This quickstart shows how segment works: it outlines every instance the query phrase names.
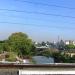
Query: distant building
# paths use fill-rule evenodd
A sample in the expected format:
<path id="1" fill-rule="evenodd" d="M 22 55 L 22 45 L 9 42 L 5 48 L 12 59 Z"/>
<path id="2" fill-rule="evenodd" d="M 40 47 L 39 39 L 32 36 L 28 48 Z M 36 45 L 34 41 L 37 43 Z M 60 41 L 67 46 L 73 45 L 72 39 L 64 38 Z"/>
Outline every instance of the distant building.
<path id="1" fill-rule="evenodd" d="M 35 45 L 39 44 L 37 43 L 39 42 L 34 42 Z"/>
<path id="2" fill-rule="evenodd" d="M 44 46 L 39 46 L 41 47 L 36 47 L 36 49 L 48 49 L 50 47 Z"/>
<path id="3" fill-rule="evenodd" d="M 65 43 L 67 45 L 71 44 L 75 45 L 75 41 L 71 40 L 66 40 Z"/>
<path id="4" fill-rule="evenodd" d="M 73 41 L 73 45 L 75 45 L 75 41 Z"/>
<path id="5" fill-rule="evenodd" d="M 70 44 L 68 40 L 64 42 L 66 43 L 64 44 L 69 45 Z"/>
<path id="6" fill-rule="evenodd" d="M 53 44 L 56 44 L 58 42 L 53 41 Z"/>
<path id="7" fill-rule="evenodd" d="M 64 53 L 72 57 L 73 56 L 75 56 L 75 50 L 68 50 L 61 53 Z"/>

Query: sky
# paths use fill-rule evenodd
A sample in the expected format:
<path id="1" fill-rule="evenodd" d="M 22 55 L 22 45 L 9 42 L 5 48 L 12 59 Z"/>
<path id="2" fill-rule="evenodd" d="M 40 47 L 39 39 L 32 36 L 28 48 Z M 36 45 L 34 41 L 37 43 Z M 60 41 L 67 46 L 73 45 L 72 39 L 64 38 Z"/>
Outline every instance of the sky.
<path id="1" fill-rule="evenodd" d="M 31 38 L 35 41 L 57 41 L 58 39 L 58 35 L 60 39 L 67 40 L 75 40 L 75 0 L 0 0 L 0 40 L 3 40 L 8 38 L 11 34 L 11 33 L 18 32 L 23 32 L 27 34 Z"/>

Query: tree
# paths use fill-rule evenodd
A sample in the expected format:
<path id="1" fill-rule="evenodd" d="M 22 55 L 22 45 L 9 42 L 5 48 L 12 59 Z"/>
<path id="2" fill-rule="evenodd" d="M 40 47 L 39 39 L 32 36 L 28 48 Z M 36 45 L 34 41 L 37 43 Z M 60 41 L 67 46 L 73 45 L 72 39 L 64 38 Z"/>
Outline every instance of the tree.
<path id="1" fill-rule="evenodd" d="M 68 44 L 70 45 L 66 45 L 65 48 L 66 50 L 75 49 L 75 46 L 72 44 Z"/>
<path id="2" fill-rule="evenodd" d="M 9 50 L 9 46 L 6 40 L 2 40 L 4 41 L 0 41 L 0 53 L 4 53 L 2 52 L 7 51 Z"/>
<path id="3" fill-rule="evenodd" d="M 70 59 L 70 63 L 75 63 L 75 55 L 73 55 Z"/>
<path id="4" fill-rule="evenodd" d="M 3 51 L 3 47 L 4 43 L 0 42 L 0 53 L 4 52 Z"/>
<path id="5" fill-rule="evenodd" d="M 9 52 L 7 56 L 6 57 L 6 61 L 16 61 L 16 54 L 13 52 Z"/>
<path id="6" fill-rule="evenodd" d="M 68 55 L 64 53 L 63 55 L 62 52 L 55 52 L 52 54 L 52 58 L 53 57 L 55 62 L 58 63 L 70 63 L 70 58 L 72 58 Z"/>
<path id="7" fill-rule="evenodd" d="M 44 50 L 43 53 L 42 51 L 40 55 L 48 57 L 52 57 L 52 52 L 48 50 Z"/>
<path id="8" fill-rule="evenodd" d="M 27 34 L 21 33 L 23 32 L 19 32 L 17 33 L 13 33 L 8 39 L 8 43 L 10 46 L 10 51 L 12 51 L 16 53 L 20 56 L 24 56 L 22 57 L 27 56 L 33 55 L 32 54 L 32 49 L 34 45 L 33 46 L 32 40 L 28 38 Z"/>

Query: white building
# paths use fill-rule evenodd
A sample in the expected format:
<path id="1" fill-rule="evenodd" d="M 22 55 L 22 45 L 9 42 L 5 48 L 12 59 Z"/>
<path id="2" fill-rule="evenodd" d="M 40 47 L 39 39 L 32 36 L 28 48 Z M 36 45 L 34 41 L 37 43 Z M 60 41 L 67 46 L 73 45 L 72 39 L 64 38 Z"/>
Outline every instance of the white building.
<path id="1" fill-rule="evenodd" d="M 73 41 L 73 45 L 75 45 L 75 41 Z"/>
<path id="2" fill-rule="evenodd" d="M 75 45 L 75 41 L 70 40 L 66 40 L 65 43 L 67 45 L 71 44 Z"/>
<path id="3" fill-rule="evenodd" d="M 70 44 L 69 41 L 65 41 L 65 44 L 68 45 Z"/>

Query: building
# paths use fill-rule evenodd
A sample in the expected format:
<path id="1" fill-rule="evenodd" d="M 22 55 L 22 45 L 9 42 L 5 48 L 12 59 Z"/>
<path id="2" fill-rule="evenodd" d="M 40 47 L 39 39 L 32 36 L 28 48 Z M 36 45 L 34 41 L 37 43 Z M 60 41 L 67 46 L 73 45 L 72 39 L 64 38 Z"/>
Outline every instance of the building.
<path id="1" fill-rule="evenodd" d="M 73 45 L 75 46 L 75 41 L 73 41 Z"/>
<path id="2" fill-rule="evenodd" d="M 64 42 L 66 43 L 64 44 L 69 45 L 70 44 L 68 40 Z"/>
<path id="3" fill-rule="evenodd" d="M 68 45 L 70 44 L 75 45 L 75 41 L 73 40 L 67 40 L 66 39 L 65 44 Z"/>
<path id="4" fill-rule="evenodd" d="M 36 51 L 43 51 L 49 49 L 49 47 L 43 46 L 39 46 L 41 47 L 36 47 Z"/>

